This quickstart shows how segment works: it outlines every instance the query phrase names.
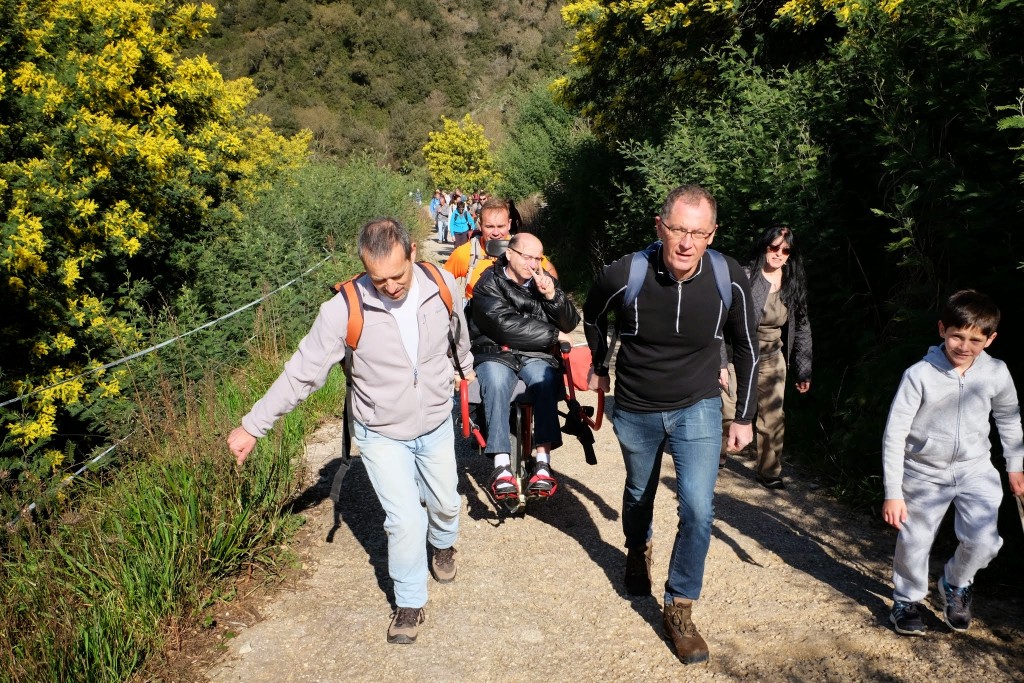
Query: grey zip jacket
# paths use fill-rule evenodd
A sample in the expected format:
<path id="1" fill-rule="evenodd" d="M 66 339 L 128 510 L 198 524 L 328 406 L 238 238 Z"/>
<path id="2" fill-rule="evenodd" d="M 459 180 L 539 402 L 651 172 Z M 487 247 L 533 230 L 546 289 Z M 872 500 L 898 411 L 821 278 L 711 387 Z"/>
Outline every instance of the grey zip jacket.
<path id="1" fill-rule="evenodd" d="M 942 485 L 952 485 L 973 471 L 990 467 L 989 414 L 993 415 L 1001 442 L 1008 472 L 1020 472 L 1024 463 L 1024 438 L 1017 395 L 1012 378 L 1004 363 L 983 351 L 962 377 L 955 370 L 940 346 L 932 346 L 923 359 L 905 371 L 890 410 L 883 441 L 884 488 L 886 499 L 903 499 L 902 486 L 904 475 Z"/>
<path id="2" fill-rule="evenodd" d="M 443 423 L 451 413 L 455 362 L 459 362 L 465 374 L 474 369 L 466 323 L 460 307 L 456 305 L 452 328 L 456 329 L 458 361 L 449 358 L 449 315 L 435 282 L 419 268 L 414 267 L 421 298 L 418 311 L 419 333 L 418 358 L 415 367 L 409 360 L 394 317 L 383 308 L 368 276 L 359 277 L 355 283 L 363 298 L 364 320 L 362 334 L 352 358 L 352 419 L 386 437 L 397 440 L 411 440 L 428 433 Z M 243 428 L 253 436 L 262 437 L 278 419 L 323 385 L 331 368 L 345 358 L 345 339 L 348 323 L 348 308 L 344 294 L 339 294 L 322 304 L 313 325 L 268 391 L 242 420 Z M 441 268 L 444 279 L 457 302 L 455 279 Z"/>

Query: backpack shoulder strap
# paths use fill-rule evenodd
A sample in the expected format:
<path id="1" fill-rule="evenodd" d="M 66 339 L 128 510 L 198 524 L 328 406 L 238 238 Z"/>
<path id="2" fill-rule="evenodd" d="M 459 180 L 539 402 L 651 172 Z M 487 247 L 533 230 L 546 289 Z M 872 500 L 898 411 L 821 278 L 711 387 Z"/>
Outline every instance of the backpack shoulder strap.
<path id="1" fill-rule="evenodd" d="M 479 251 L 480 249 L 480 242 L 479 238 L 473 238 L 470 243 L 471 245 L 469 263 L 466 276 L 467 282 L 473 271 L 477 262 L 479 261 L 480 255 Z"/>
<path id="2" fill-rule="evenodd" d="M 461 379 L 465 379 L 465 375 L 458 358 L 456 335 L 456 330 L 461 330 L 458 319 L 455 315 L 453 294 L 451 290 L 443 278 L 441 271 L 436 264 L 429 262 L 418 262 L 419 267 L 437 283 L 442 300 L 448 311 L 450 322 L 455 324 L 455 331 L 449 323 L 448 335 L 449 347 L 449 355 Z"/>
<path id="3" fill-rule="evenodd" d="M 355 285 L 355 281 L 361 274 L 345 282 L 335 285 L 335 289 L 345 297 L 348 310 L 348 322 L 345 340 L 347 348 L 353 350 L 357 348 L 363 327 L 363 303 L 361 293 Z"/>
<path id="4" fill-rule="evenodd" d="M 346 388 L 342 420 L 343 424 L 343 432 L 341 453 L 342 459 L 332 483 L 330 498 L 335 504 L 336 524 L 342 483 L 351 463 L 351 439 L 350 424 L 352 412 L 351 406 L 353 387 L 351 372 L 353 354 L 358 344 L 363 328 L 363 306 L 362 295 L 355 283 L 362 273 L 347 281 L 334 285 L 332 289 L 345 297 L 348 310 L 348 320 L 345 341 L 345 354 L 343 365 L 346 381 Z"/>
<path id="5" fill-rule="evenodd" d="M 450 317 L 453 313 L 454 303 L 452 292 L 444 280 L 439 268 L 433 263 L 420 261 L 422 262 L 416 262 L 423 272 L 430 277 L 438 286 L 440 295 L 447 309 Z"/>
<path id="6" fill-rule="evenodd" d="M 645 278 L 650 256 L 660 247 L 660 241 L 656 241 L 641 251 L 637 251 L 632 254 L 628 277 L 623 302 L 623 308 L 627 308 L 631 307 L 637 298 Z"/>
<path id="7" fill-rule="evenodd" d="M 731 279 L 729 273 L 729 268 L 724 256 L 718 251 L 710 248 L 706 250 L 710 257 L 712 268 L 718 291 L 727 311 L 731 308 L 732 298 Z"/>

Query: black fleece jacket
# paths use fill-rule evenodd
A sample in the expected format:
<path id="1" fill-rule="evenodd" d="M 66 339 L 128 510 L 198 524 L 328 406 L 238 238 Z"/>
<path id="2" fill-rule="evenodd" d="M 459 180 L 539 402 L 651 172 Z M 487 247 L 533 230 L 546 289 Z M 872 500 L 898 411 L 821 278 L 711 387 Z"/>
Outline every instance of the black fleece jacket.
<path id="1" fill-rule="evenodd" d="M 701 400 L 719 396 L 720 352 L 724 335 L 732 341 L 738 382 L 736 423 L 749 424 L 756 410 L 756 377 L 758 349 L 749 282 L 737 261 L 727 256 L 732 290 L 732 307 L 727 311 L 717 288 L 709 255 L 703 255 L 697 273 L 685 281 L 676 281 L 665 267 L 660 249 L 650 256 L 643 284 L 634 305 L 623 311 L 623 299 L 632 257 L 631 253 L 606 266 L 598 276 L 583 307 L 585 331 L 598 374 L 607 370 L 602 365 L 607 352 L 608 314 L 614 312 L 620 335 L 620 344 L 616 361 L 615 401 L 618 406 L 633 412 L 659 412 L 685 408 Z"/>

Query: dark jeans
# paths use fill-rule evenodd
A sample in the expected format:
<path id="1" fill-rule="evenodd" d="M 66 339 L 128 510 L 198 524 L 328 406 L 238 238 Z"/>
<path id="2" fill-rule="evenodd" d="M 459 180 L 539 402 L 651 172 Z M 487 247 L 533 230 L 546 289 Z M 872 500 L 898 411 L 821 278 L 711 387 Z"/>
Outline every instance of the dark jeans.
<path id="1" fill-rule="evenodd" d="M 679 522 L 672 552 L 664 596 L 667 604 L 675 597 L 696 600 L 700 595 L 713 518 L 713 494 L 718 472 L 722 413 L 721 398 L 704 399 L 686 408 L 666 412 L 634 413 L 615 406 L 611 419 L 623 454 L 626 470 L 622 521 L 627 547 L 642 547 L 652 536 L 653 505 L 659 483 L 662 453 L 667 448 L 672 455 L 675 467 Z"/>

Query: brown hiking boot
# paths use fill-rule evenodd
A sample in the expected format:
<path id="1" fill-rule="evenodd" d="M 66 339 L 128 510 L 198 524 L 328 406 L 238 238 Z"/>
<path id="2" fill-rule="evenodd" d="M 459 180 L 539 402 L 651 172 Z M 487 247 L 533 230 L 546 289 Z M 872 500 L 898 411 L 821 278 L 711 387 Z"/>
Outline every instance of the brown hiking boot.
<path id="1" fill-rule="evenodd" d="M 398 607 L 395 612 L 388 630 L 387 641 L 393 644 L 410 644 L 415 642 L 418 632 L 418 627 L 425 619 L 423 608 L 408 608 Z"/>
<path id="2" fill-rule="evenodd" d="M 709 657 L 708 646 L 697 630 L 691 619 L 692 601 L 684 601 L 676 597 L 672 604 L 664 606 L 663 620 L 665 632 L 671 638 L 677 654 L 681 661 L 686 664 L 698 663 L 707 661 Z"/>
<path id="3" fill-rule="evenodd" d="M 644 546 L 632 547 L 627 549 L 626 565 L 624 579 L 624 585 L 628 594 L 635 596 L 650 595 L 652 584 L 651 574 L 652 556 L 652 542 L 648 541 Z"/>
<path id="4" fill-rule="evenodd" d="M 454 556 L 457 551 L 454 547 L 444 549 L 434 549 L 432 555 L 430 566 L 431 573 L 436 581 L 440 583 L 451 583 L 455 578 L 457 569 Z"/>

